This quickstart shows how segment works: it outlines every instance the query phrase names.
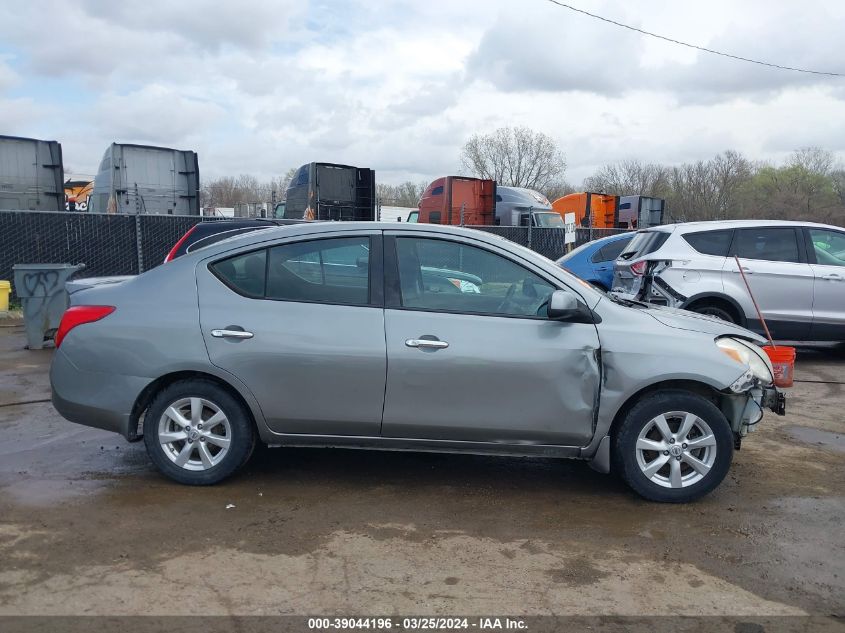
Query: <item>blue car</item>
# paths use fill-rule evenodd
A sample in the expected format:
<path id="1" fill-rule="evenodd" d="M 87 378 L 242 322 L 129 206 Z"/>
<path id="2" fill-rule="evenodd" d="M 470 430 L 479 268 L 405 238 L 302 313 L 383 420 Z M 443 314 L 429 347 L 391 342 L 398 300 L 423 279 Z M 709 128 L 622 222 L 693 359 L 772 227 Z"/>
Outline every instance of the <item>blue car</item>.
<path id="1" fill-rule="evenodd" d="M 609 290 L 612 286 L 614 268 L 614 262 L 622 252 L 636 233 L 632 231 L 610 236 L 592 241 L 577 248 L 557 260 L 557 264 L 583 280 L 605 291 Z"/>

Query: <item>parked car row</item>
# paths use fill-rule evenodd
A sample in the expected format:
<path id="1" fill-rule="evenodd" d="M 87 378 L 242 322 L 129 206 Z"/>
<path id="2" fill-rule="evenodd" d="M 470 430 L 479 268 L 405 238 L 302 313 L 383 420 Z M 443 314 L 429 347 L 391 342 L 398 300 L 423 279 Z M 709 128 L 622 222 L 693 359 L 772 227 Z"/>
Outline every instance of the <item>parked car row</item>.
<path id="1" fill-rule="evenodd" d="M 590 242 L 559 259 L 558 264 L 599 288 L 627 299 L 687 310 L 716 317 L 761 333 L 763 328 L 740 271 L 740 266 L 774 338 L 781 340 L 845 341 L 845 229 L 835 226 L 798 222 L 749 220 L 704 222 L 660 226 L 633 233 L 626 233 Z"/>

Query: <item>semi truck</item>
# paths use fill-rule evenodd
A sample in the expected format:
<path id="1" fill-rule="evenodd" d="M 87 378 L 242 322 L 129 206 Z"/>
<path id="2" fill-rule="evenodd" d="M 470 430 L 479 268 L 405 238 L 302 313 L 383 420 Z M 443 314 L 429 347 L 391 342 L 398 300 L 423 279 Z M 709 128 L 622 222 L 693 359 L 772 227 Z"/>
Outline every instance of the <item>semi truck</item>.
<path id="1" fill-rule="evenodd" d="M 553 209 L 564 219 L 566 213 L 575 213 L 576 225 L 582 227 L 605 228 L 619 228 L 619 196 L 590 192 L 580 192 L 566 195 L 552 202 Z"/>
<path id="2" fill-rule="evenodd" d="M 618 223 L 623 228 L 638 228 L 645 229 L 663 224 L 666 203 L 665 199 L 646 196 L 636 195 L 632 196 L 622 196 L 619 201 L 619 212 Z"/>
<path id="3" fill-rule="evenodd" d="M 65 207 L 63 162 L 61 144 L 54 141 L 0 135 L 0 210 L 62 211 Z"/>
<path id="4" fill-rule="evenodd" d="M 113 143 L 107 148 L 95 177 L 93 191 L 89 199 L 89 211 L 99 213 L 200 215 L 198 155 L 193 151 L 141 145 Z"/>
<path id="5" fill-rule="evenodd" d="M 501 186 L 497 188 L 495 224 L 505 226 L 520 226 L 563 227 L 563 217 L 556 212 L 546 196 L 534 190 L 520 187 L 507 187 Z"/>
<path id="6" fill-rule="evenodd" d="M 495 216 L 497 190 L 496 181 L 471 177 L 457 176 L 447 176 L 436 179 L 430 183 L 420 198 L 417 215 L 408 217 L 409 221 L 414 222 L 455 225 L 493 225 Z"/>
<path id="7" fill-rule="evenodd" d="M 331 163 L 313 162 L 300 166 L 286 191 L 283 219 L 328 220 L 341 220 L 348 221 L 357 220 L 374 221 L 376 217 L 376 198 L 375 173 L 373 169 Z"/>

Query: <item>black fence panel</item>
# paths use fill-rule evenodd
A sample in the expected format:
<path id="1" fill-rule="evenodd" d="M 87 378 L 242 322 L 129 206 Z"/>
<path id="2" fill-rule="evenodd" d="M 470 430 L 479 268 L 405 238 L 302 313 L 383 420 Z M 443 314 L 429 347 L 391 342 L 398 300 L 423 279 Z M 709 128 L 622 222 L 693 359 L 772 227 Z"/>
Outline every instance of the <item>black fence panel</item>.
<path id="1" fill-rule="evenodd" d="M 193 216 L 101 214 L 68 212 L 0 211 L 0 280 L 13 280 L 12 265 L 27 263 L 84 263 L 86 268 L 76 276 L 82 277 L 138 274 L 161 264 L 165 256 L 182 235 L 198 222 L 224 219 Z M 481 226 L 474 228 L 499 235 L 552 259 L 560 257 L 567 251 L 564 228 Z M 577 228 L 575 247 L 601 237 L 622 232 L 617 229 L 589 229 Z M 444 261 L 443 265 L 456 266 L 462 262 Z"/>
<path id="2" fill-rule="evenodd" d="M 0 279 L 13 281 L 13 265 L 28 263 L 54 263 L 85 264 L 84 276 L 119 275 L 138 274 L 136 222 L 134 217 L 123 215 L 100 215 L 81 213 L 21 211 L 0 211 Z"/>
<path id="3" fill-rule="evenodd" d="M 168 253 L 179 239 L 192 227 L 205 219 L 198 216 L 143 215 L 137 216 L 140 227 L 140 246 L 143 269 L 148 270 L 162 263 Z"/>

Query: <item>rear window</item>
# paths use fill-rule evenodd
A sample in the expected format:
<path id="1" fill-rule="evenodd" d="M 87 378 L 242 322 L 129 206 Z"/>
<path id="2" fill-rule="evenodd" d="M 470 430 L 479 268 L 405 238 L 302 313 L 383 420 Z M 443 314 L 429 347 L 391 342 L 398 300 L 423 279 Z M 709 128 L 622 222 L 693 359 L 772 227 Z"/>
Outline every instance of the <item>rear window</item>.
<path id="1" fill-rule="evenodd" d="M 627 260 L 638 258 L 653 253 L 663 245 L 669 237 L 670 233 L 663 231 L 641 231 L 634 236 L 620 255 L 620 259 Z"/>
<path id="2" fill-rule="evenodd" d="M 611 261 L 615 260 L 623 251 L 629 243 L 631 238 L 627 239 L 620 239 L 605 245 L 601 248 L 591 257 L 591 261 L 595 263 Z"/>
<path id="3" fill-rule="evenodd" d="M 723 257 L 727 256 L 732 237 L 733 231 L 728 229 L 689 233 L 682 235 L 683 239 L 699 253 Z"/>

